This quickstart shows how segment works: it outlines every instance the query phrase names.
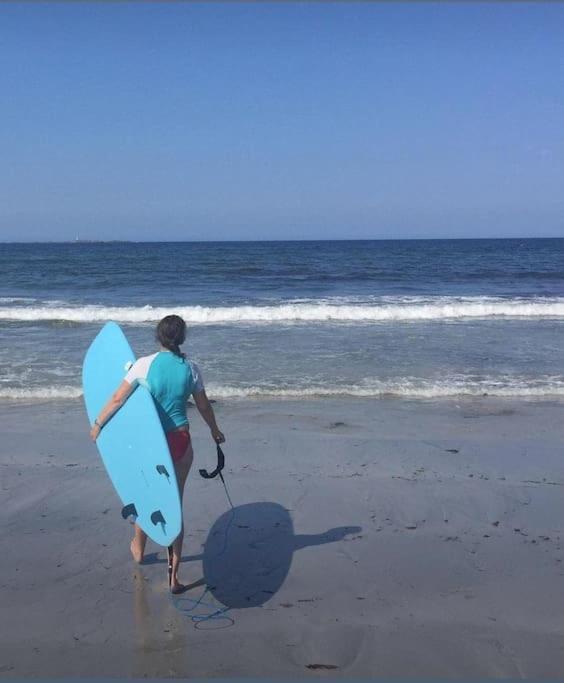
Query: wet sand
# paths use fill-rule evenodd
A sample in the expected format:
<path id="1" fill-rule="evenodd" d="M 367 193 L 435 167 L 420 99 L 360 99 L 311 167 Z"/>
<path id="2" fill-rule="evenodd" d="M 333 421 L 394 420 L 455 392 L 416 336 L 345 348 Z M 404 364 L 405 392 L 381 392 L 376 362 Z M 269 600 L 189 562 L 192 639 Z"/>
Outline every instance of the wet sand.
<path id="1" fill-rule="evenodd" d="M 2 514 L 1 615 L 0 672 L 2 676 L 92 676 L 209 677 L 235 676 L 558 677 L 564 669 L 564 459 L 562 455 L 562 403 L 509 402 L 486 397 L 478 400 L 431 402 L 355 400 L 217 402 L 218 421 L 228 437 L 226 479 L 235 506 L 232 512 L 220 482 L 200 479 L 196 468 L 215 466 L 215 450 L 201 420 L 192 410 L 196 466 L 189 477 L 185 501 L 186 540 L 181 579 L 196 585 L 177 599 L 167 595 L 164 551 L 149 544 L 146 565 L 135 566 L 128 551 L 131 526 L 120 518 L 120 506 L 88 435 L 81 401 L 29 405 L 4 403 L 0 407 L 0 473 Z M 214 619 L 192 620 L 218 612 Z"/>

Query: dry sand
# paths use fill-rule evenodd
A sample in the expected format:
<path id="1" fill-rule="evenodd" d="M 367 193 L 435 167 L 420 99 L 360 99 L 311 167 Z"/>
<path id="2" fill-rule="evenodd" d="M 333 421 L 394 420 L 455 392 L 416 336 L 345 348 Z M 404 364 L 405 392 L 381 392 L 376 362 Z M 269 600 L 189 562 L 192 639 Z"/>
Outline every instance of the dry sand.
<path id="1" fill-rule="evenodd" d="M 129 554 L 130 525 L 120 518 L 120 505 L 88 435 L 81 401 L 43 405 L 3 404 L 0 410 L 0 464 L 2 521 L 0 673 L 4 676 L 235 676 L 558 677 L 564 672 L 564 459 L 562 455 L 562 404 L 512 402 L 486 399 L 435 403 L 365 400 L 241 402 L 217 403 L 216 412 L 228 438 L 226 478 L 236 510 L 230 512 L 221 483 L 200 479 L 196 467 L 214 467 L 215 451 L 200 418 L 192 415 L 196 465 L 187 484 L 185 517 L 187 532 L 181 579 L 199 584 L 178 599 L 169 597 L 167 590 L 163 549 L 150 545 L 147 564 L 136 567 Z M 227 608 L 222 619 L 193 622 L 190 616 Z M 190 611 L 205 585 L 211 586 L 200 605 Z"/>

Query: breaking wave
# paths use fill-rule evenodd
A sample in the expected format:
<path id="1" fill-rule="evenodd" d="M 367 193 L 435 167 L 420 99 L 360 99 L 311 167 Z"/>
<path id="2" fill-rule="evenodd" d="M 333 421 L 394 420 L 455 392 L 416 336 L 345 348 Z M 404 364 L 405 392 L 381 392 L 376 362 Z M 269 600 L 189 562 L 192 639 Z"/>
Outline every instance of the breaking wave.
<path id="1" fill-rule="evenodd" d="M 336 386 L 319 385 L 315 386 L 283 388 L 256 385 L 244 387 L 210 385 L 206 391 L 210 396 L 218 398 L 316 398 L 347 397 L 370 398 L 426 399 L 493 396 L 508 398 L 544 398 L 564 396 L 564 378 L 554 381 L 511 381 L 507 382 L 487 381 L 477 382 L 469 380 L 439 382 L 409 379 L 393 381 L 378 381 L 358 385 Z"/>
<path id="2" fill-rule="evenodd" d="M 172 313 L 180 315 L 191 325 L 253 323 L 330 322 L 363 323 L 502 318 L 564 318 L 564 298 L 507 299 L 487 297 L 460 298 L 444 297 L 423 299 L 418 297 L 410 298 L 406 297 L 395 300 L 388 298 L 369 304 L 319 302 L 287 303 L 276 305 L 247 305 L 227 307 L 186 306 L 170 307 L 136 306 L 68 305 L 12 306 L 0 305 L 0 320 L 28 322 L 47 321 L 66 321 L 74 323 L 101 323 L 111 320 L 123 323 L 153 323 Z"/>
<path id="3" fill-rule="evenodd" d="M 207 387 L 207 393 L 211 398 L 224 399 L 251 399 L 266 398 L 295 399 L 352 397 L 363 398 L 430 399 L 474 397 L 487 396 L 505 398 L 551 398 L 564 397 L 564 377 L 529 380 L 512 380 L 504 381 L 491 379 L 480 381 L 469 379 L 434 381 L 411 378 L 341 386 L 320 384 L 300 387 L 278 387 L 266 385 L 243 386 L 211 384 Z M 60 385 L 28 388 L 10 387 L 0 387 L 0 399 L 13 400 L 39 400 L 74 399 L 82 395 L 81 387 Z"/>
<path id="4" fill-rule="evenodd" d="M 45 386 L 41 387 L 0 387 L 0 399 L 25 400 L 38 400 L 61 399 L 77 398 L 82 396 L 82 388 L 73 386 Z"/>

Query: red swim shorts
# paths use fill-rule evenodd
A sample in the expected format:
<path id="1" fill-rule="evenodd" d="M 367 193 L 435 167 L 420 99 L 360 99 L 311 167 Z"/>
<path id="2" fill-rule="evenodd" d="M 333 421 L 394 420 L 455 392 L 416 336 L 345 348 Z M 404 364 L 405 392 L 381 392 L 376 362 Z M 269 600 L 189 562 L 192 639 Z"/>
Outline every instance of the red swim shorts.
<path id="1" fill-rule="evenodd" d="M 187 450 L 190 443 L 190 435 L 188 430 L 175 430 L 167 433 L 166 436 L 173 462 L 177 462 L 183 458 Z"/>

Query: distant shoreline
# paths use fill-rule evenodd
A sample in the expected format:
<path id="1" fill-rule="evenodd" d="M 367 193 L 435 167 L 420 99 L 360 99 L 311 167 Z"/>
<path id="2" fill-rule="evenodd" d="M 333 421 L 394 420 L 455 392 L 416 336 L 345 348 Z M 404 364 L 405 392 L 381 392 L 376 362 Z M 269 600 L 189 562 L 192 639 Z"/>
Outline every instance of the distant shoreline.
<path id="1" fill-rule="evenodd" d="M 112 244 L 119 243 L 117 244 L 128 243 L 136 243 L 131 240 L 98 240 L 82 239 L 77 240 L 68 240 L 61 242 L 47 242 L 50 243 L 54 243 L 77 244 Z"/>
<path id="2" fill-rule="evenodd" d="M 0 244 L 21 245 L 54 244 L 60 245 L 99 244 L 261 244 L 266 243 L 277 244 L 328 243 L 335 242 L 352 243 L 395 242 L 490 242 L 511 241 L 515 242 L 530 241 L 545 241 L 564 240 L 564 236 L 479 237 L 425 238 L 421 237 L 413 238 L 402 237 L 394 238 L 365 238 L 353 239 L 349 238 L 329 239 L 296 239 L 282 240 L 278 239 L 266 240 L 235 239 L 231 240 L 128 240 L 124 239 L 102 240 L 90 240 L 86 239 L 74 240 L 13 241 L 7 240 L 0 240 Z"/>

